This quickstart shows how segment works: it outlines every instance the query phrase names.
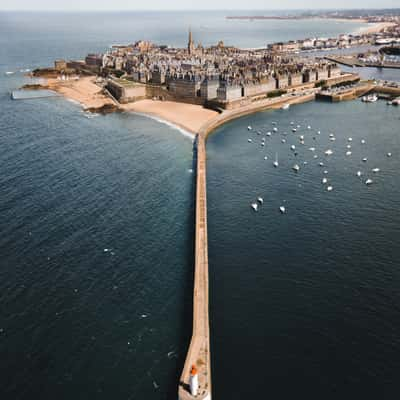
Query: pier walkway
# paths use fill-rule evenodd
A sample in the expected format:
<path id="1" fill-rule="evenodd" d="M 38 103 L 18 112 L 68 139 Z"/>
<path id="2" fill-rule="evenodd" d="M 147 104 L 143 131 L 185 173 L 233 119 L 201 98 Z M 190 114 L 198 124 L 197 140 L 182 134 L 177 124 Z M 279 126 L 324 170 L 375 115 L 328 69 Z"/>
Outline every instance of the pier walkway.
<path id="1" fill-rule="evenodd" d="M 271 108 L 279 108 L 288 103 L 292 104 L 315 100 L 315 93 L 309 93 L 305 95 L 293 97 L 283 97 L 272 99 L 267 99 L 236 110 L 225 111 L 203 125 L 197 134 L 197 164 L 196 187 L 195 255 L 194 278 L 193 317 L 193 329 L 191 341 L 178 388 L 178 400 L 191 400 L 195 399 L 206 400 L 211 400 L 211 375 L 209 309 L 208 245 L 207 222 L 206 170 L 206 141 L 208 134 L 224 123 L 242 116 Z M 198 386 L 197 396 L 191 394 L 190 386 L 191 372 L 194 365 L 197 374 Z"/>

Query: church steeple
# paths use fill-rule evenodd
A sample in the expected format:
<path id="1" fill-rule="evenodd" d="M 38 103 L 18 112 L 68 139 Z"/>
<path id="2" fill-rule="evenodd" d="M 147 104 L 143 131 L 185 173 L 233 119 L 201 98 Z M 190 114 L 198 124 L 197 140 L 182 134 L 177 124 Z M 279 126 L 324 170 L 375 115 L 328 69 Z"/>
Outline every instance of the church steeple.
<path id="1" fill-rule="evenodd" d="M 191 28 L 189 28 L 188 45 L 188 52 L 189 54 L 193 54 L 194 53 L 195 47 L 193 40 Z"/>

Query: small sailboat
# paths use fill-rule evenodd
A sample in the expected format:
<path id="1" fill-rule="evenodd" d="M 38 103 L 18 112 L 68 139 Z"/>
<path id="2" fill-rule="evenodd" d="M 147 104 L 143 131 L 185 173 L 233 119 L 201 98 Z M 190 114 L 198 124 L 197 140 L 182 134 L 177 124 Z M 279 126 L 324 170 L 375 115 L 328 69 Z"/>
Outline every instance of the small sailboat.
<path id="1" fill-rule="evenodd" d="M 346 156 L 349 156 L 353 153 L 351 151 L 347 151 L 346 154 Z"/>
<path id="2" fill-rule="evenodd" d="M 322 183 L 325 184 L 326 184 L 328 180 L 327 179 L 325 176 L 322 180 Z"/>
<path id="3" fill-rule="evenodd" d="M 327 191 L 332 191 L 333 189 L 333 187 L 331 186 L 327 186 Z"/>
<path id="4" fill-rule="evenodd" d="M 276 128 L 275 126 L 273 129 L 274 132 L 277 132 L 278 130 L 277 126 Z"/>
<path id="5" fill-rule="evenodd" d="M 311 130 L 311 126 L 307 126 L 307 129 L 310 130 Z"/>
<path id="6" fill-rule="evenodd" d="M 286 208 L 284 206 L 280 206 L 279 209 L 282 214 L 284 214 L 286 212 Z"/>
<path id="7" fill-rule="evenodd" d="M 283 105 L 282 108 L 284 110 L 288 110 L 290 108 L 290 104 L 288 103 L 287 103 Z"/>
<path id="8" fill-rule="evenodd" d="M 365 158 L 362 159 L 363 162 L 366 162 L 367 160 L 366 156 Z"/>
<path id="9" fill-rule="evenodd" d="M 291 168 L 296 172 L 298 172 L 300 169 L 299 165 L 297 164 L 296 164 Z"/>
<path id="10" fill-rule="evenodd" d="M 252 143 L 252 139 L 249 138 L 248 141 L 250 143 Z"/>
<path id="11" fill-rule="evenodd" d="M 251 207 L 256 213 L 258 210 L 258 204 L 256 203 L 252 203 L 251 206 Z"/>
<path id="12" fill-rule="evenodd" d="M 252 130 L 252 126 L 249 125 L 248 128 L 249 132 L 250 131 Z"/>
<path id="13" fill-rule="evenodd" d="M 315 152 L 316 148 L 315 150 L 315 147 L 310 147 L 309 150 L 313 152 Z"/>
<path id="14" fill-rule="evenodd" d="M 328 174 L 328 170 L 324 170 L 323 172 L 325 175 Z"/>
<path id="15" fill-rule="evenodd" d="M 300 140 L 304 140 L 304 135 L 300 135 Z"/>
<path id="16" fill-rule="evenodd" d="M 352 142 L 353 139 L 350 137 L 348 138 L 348 142 Z"/>
<path id="17" fill-rule="evenodd" d="M 367 142 L 363 139 L 361 139 L 361 144 L 365 144 Z"/>
<path id="18" fill-rule="evenodd" d="M 392 153 L 388 152 L 387 155 L 387 157 L 391 157 L 392 155 Z"/>
<path id="19" fill-rule="evenodd" d="M 361 171 L 357 171 L 357 176 L 360 177 L 361 177 L 362 173 Z"/>
<path id="20" fill-rule="evenodd" d="M 332 140 L 332 142 L 336 140 L 336 138 L 335 137 L 331 137 L 330 140 L 331 142 Z"/>
<path id="21" fill-rule="evenodd" d="M 373 173 L 377 173 L 381 170 L 378 168 L 373 168 L 372 171 Z"/>
<path id="22" fill-rule="evenodd" d="M 323 161 L 322 163 L 321 161 L 319 164 L 320 167 L 323 167 L 324 165 Z"/>
<path id="23" fill-rule="evenodd" d="M 298 131 L 297 130 L 296 128 L 292 128 L 292 132 L 294 133 Z"/>
<path id="24" fill-rule="evenodd" d="M 347 149 L 351 149 L 351 145 L 349 144 L 345 147 L 347 147 Z"/>
<path id="25" fill-rule="evenodd" d="M 266 156 L 264 156 L 264 160 L 268 160 L 268 157 Z"/>
<path id="26" fill-rule="evenodd" d="M 262 205 L 264 201 L 262 197 L 258 197 L 257 200 L 261 205 Z"/>
<path id="27" fill-rule="evenodd" d="M 278 167 L 279 166 L 278 157 L 278 153 L 275 153 L 275 161 L 273 163 L 274 167 Z"/>
<path id="28" fill-rule="evenodd" d="M 373 182 L 373 180 L 371 179 L 367 179 L 365 182 L 366 185 L 371 185 Z"/>
<path id="29" fill-rule="evenodd" d="M 332 155 L 333 153 L 334 152 L 330 149 L 329 149 L 325 151 L 325 154 L 328 155 Z"/>
<path id="30" fill-rule="evenodd" d="M 282 143 L 286 143 L 286 139 L 282 139 L 281 141 Z"/>
<path id="31" fill-rule="evenodd" d="M 271 132 L 267 132 L 266 134 L 269 138 L 271 136 Z"/>
<path id="32" fill-rule="evenodd" d="M 291 145 L 291 149 L 293 152 L 296 148 L 295 145 Z"/>

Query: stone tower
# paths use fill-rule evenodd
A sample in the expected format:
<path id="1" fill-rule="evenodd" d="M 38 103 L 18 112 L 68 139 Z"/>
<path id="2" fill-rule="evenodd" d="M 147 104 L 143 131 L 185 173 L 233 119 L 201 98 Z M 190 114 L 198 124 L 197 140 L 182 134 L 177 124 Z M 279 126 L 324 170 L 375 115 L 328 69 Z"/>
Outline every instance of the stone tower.
<path id="1" fill-rule="evenodd" d="M 188 44 L 188 52 L 189 54 L 193 54 L 195 50 L 195 46 L 193 40 L 192 33 L 191 29 L 189 29 Z"/>

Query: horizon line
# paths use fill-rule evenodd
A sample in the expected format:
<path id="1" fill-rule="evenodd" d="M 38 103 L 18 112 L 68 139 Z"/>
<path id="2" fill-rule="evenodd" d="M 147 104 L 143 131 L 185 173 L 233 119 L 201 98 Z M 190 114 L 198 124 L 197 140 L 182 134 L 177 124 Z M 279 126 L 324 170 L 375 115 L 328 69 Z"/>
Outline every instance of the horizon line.
<path id="1" fill-rule="evenodd" d="M 55 12 L 53 11 L 62 12 L 127 12 L 125 11 L 134 12 L 165 12 L 172 11 L 170 12 L 183 11 L 181 12 L 190 11 L 255 11 L 330 11 L 340 11 L 344 10 L 348 11 L 351 10 L 355 11 L 378 10 L 400 10 L 400 7 L 361 8 L 347 7 L 336 8 L 326 7 L 320 7 L 316 8 L 228 8 L 197 8 L 189 9 L 181 8 L 135 9 L 131 8 L 111 9 L 106 8 L 102 9 L 92 9 L 88 8 L 80 9 L 59 9 L 55 8 L 23 9 L 0 9 L 0 12 Z"/>

